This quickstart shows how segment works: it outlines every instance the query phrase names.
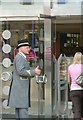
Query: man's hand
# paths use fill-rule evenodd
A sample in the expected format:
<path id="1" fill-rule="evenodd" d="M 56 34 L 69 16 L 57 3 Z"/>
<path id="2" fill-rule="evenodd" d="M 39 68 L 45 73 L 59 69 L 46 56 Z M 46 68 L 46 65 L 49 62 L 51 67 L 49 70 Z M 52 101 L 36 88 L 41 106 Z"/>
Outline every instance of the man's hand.
<path id="1" fill-rule="evenodd" d="M 35 68 L 35 73 L 38 75 L 42 74 L 41 73 L 41 71 L 42 70 L 38 69 L 38 67 Z"/>

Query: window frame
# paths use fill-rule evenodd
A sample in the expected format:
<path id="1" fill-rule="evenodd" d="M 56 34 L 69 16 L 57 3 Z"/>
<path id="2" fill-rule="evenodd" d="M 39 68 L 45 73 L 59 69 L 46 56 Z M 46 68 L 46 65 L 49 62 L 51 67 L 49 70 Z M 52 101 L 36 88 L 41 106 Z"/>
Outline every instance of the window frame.
<path id="1" fill-rule="evenodd" d="M 57 4 L 64 4 L 68 1 L 65 0 L 57 0 Z"/>

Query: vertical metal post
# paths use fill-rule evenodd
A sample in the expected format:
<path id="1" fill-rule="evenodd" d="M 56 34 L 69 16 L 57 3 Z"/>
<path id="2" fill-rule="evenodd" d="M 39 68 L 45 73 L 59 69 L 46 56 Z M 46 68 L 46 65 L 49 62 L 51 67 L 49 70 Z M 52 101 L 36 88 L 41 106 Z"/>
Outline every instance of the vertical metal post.
<path id="1" fill-rule="evenodd" d="M 34 50 L 34 20 L 32 20 L 32 48 Z M 34 64 L 35 61 L 34 60 L 32 60 L 32 63 Z M 34 54 L 34 53 L 31 53 Z M 33 51 L 32 51 L 33 52 Z"/>
<path id="2" fill-rule="evenodd" d="M 57 69 L 57 65 L 58 65 L 56 57 L 53 55 L 53 76 L 52 83 L 53 81 L 52 85 L 53 83 L 52 88 L 52 97 L 53 95 L 52 102 L 52 114 L 54 118 L 57 116 L 58 109 L 57 111 L 58 105 L 58 87 L 57 74 L 58 74 Z"/>
<path id="3" fill-rule="evenodd" d="M 34 50 L 34 20 L 32 20 L 32 47 Z"/>
<path id="4" fill-rule="evenodd" d="M 38 117 L 42 117 L 43 116 L 44 118 L 44 84 L 43 83 L 39 83 L 38 86 Z M 41 19 L 42 18 L 38 17 L 39 29 L 38 38 L 39 36 L 39 51 L 40 57 L 38 62 L 40 62 L 40 60 L 44 61 L 43 58 L 44 54 L 43 50 L 44 51 L 43 45 L 44 47 L 44 40 L 43 42 L 44 39 L 42 26 Z M 43 70 L 44 64 L 45 63 L 41 63 L 43 64 L 43 67 L 40 63 L 39 66 L 41 68 L 42 72 L 41 74 L 45 73 L 44 72 L 44 68 Z M 42 29 L 42 33 L 41 31 Z M 42 45 L 42 46 L 41 47 L 41 45 Z"/>

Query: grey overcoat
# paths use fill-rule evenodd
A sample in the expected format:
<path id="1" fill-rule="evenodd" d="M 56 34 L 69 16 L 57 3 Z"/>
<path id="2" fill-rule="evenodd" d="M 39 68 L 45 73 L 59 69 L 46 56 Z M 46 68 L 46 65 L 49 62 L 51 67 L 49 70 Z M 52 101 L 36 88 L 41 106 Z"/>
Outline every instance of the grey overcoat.
<path id="1" fill-rule="evenodd" d="M 33 76 L 35 76 L 35 74 L 34 70 L 30 70 L 30 66 L 29 63 L 24 56 L 23 56 L 19 53 L 18 53 L 15 58 L 14 63 L 13 79 L 11 83 L 9 94 L 8 102 L 8 106 L 16 108 L 28 108 L 30 103 L 29 96 L 30 96 L 29 93 L 30 93 L 29 90 L 30 78 Z"/>

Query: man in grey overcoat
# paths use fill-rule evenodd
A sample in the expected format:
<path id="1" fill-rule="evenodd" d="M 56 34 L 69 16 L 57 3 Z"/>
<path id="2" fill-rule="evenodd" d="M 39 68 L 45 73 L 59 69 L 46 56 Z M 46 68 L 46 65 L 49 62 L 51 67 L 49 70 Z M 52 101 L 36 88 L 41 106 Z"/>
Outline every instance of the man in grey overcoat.
<path id="1" fill-rule="evenodd" d="M 18 53 L 15 57 L 14 61 L 14 65 L 13 76 L 10 88 L 8 102 L 8 106 L 15 108 L 16 116 L 17 119 L 24 118 L 28 118 L 28 108 L 30 104 L 29 93 L 30 93 L 29 91 L 30 89 L 29 90 L 30 85 L 29 87 L 30 82 L 30 78 L 35 76 L 35 74 L 40 75 L 41 71 L 40 69 L 36 68 L 33 70 L 30 69 L 30 67 L 29 63 L 26 58 L 26 54 L 29 54 L 31 47 L 28 41 L 26 40 L 28 39 L 23 39 L 19 41 L 18 42 L 18 47 L 17 45 Z"/>

